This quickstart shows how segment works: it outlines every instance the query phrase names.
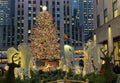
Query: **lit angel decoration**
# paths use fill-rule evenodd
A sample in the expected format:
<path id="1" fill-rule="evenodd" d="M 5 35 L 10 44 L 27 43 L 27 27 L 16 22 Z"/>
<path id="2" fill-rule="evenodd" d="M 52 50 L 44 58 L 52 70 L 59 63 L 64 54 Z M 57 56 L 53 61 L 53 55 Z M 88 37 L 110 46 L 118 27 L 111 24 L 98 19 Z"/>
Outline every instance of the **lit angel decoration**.
<path id="1" fill-rule="evenodd" d="M 23 74 L 26 76 L 24 77 L 29 77 L 30 79 L 30 66 L 31 52 L 30 47 L 25 43 L 21 43 L 20 45 L 19 43 L 18 50 L 20 51 L 21 59 L 21 67 L 23 70 Z"/>
<path id="2" fill-rule="evenodd" d="M 12 63 L 12 56 L 17 53 L 19 54 L 21 52 L 17 51 L 14 47 L 12 47 L 8 49 L 6 53 L 7 55 L 7 59 L 8 63 Z M 20 57 L 21 56 L 15 56 L 14 60 L 15 59 L 16 59 Z M 18 62 L 15 61 L 16 65 Z"/>
<path id="3" fill-rule="evenodd" d="M 86 44 L 85 48 L 84 49 L 84 62 L 83 75 L 84 76 L 87 74 L 94 72 L 94 70 L 92 62 L 92 58 L 91 54 L 93 46 L 93 43 L 90 39 Z"/>
<path id="4" fill-rule="evenodd" d="M 17 51 L 14 47 L 9 48 L 6 53 L 7 55 L 8 63 L 12 63 L 12 59 L 13 55 L 17 54 L 14 58 L 14 63 L 19 64 L 20 64 L 20 68 L 15 70 L 19 75 L 17 75 L 16 74 L 16 78 L 18 76 L 20 75 L 22 79 L 31 77 L 30 76 L 30 65 L 31 53 L 30 49 L 28 45 L 24 43 L 20 43 L 22 44 L 19 44 L 18 49 Z M 22 74 L 21 76 L 20 73 L 21 74 L 22 72 Z"/>

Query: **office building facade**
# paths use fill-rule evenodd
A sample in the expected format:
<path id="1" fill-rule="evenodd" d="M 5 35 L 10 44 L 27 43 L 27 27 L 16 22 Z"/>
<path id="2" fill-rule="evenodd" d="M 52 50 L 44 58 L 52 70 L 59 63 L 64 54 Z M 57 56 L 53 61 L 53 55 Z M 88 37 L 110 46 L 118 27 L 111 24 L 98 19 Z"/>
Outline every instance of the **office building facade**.
<path id="1" fill-rule="evenodd" d="M 15 42 L 14 41 L 14 21 L 13 23 L 14 17 L 14 9 L 13 4 L 14 6 L 14 0 L 0 0 L 0 49 L 3 50 L 5 49 L 3 48 L 6 48 L 10 46 L 13 46 Z"/>
<path id="2" fill-rule="evenodd" d="M 16 44 L 15 42 L 16 47 L 19 43 L 26 42 L 24 43 L 29 43 L 29 37 L 31 33 L 31 27 L 32 29 L 36 20 L 36 15 L 37 17 L 38 13 L 42 11 L 42 6 L 47 6 L 47 11 L 51 14 L 53 18 L 53 22 L 55 23 L 55 27 L 59 30 L 58 36 L 59 34 L 60 40 L 60 44 L 62 52 L 63 54 L 64 44 L 72 45 L 72 46 L 76 45 L 76 47 L 80 47 L 83 45 L 79 44 L 75 44 L 77 40 L 78 41 L 82 41 L 81 35 L 83 35 L 80 32 L 80 28 L 78 22 L 79 24 L 79 15 L 78 13 L 77 20 L 73 21 L 74 17 L 76 20 L 75 15 L 72 15 L 72 11 L 73 5 L 72 1 L 74 0 L 15 0 L 15 31 L 16 37 L 15 35 Z M 67 35 L 68 37 L 68 39 L 66 40 L 64 40 L 64 35 Z M 76 24 L 73 22 L 77 22 Z M 77 11 L 79 10 L 78 8 Z M 75 28 L 77 29 L 74 29 Z"/>
<path id="3" fill-rule="evenodd" d="M 108 46 L 108 41 L 109 43 L 108 36 L 108 28 L 111 27 L 111 31 L 113 42 L 113 46 L 115 46 L 115 51 L 113 59 L 114 59 L 114 63 L 118 65 L 120 65 L 120 56 L 119 58 L 120 52 L 120 31 L 119 33 L 120 29 L 120 22 L 119 24 L 120 20 L 120 1 L 118 0 L 94 0 L 94 25 L 95 30 L 94 32 L 96 33 L 97 39 L 96 38 L 97 42 L 97 43 L 101 43 L 102 44 L 107 48 L 109 49 Z"/>
<path id="4" fill-rule="evenodd" d="M 75 49 L 78 50 L 83 48 L 83 42 L 84 44 L 83 38 L 84 40 L 83 36 L 84 38 L 83 33 L 83 29 L 84 28 L 80 27 L 80 18 L 81 20 L 80 13 L 80 0 L 72 0 L 72 32 L 71 36 L 72 34 L 71 38 L 74 40 L 70 43 L 72 43 L 72 47 L 73 45 Z"/>
<path id="5" fill-rule="evenodd" d="M 42 6 L 47 6 L 47 11 L 52 15 L 55 26 L 59 31 L 58 36 L 59 34 L 60 39 L 61 53 L 64 53 L 63 52 L 65 43 L 66 44 L 73 46 L 76 49 L 82 49 L 83 47 L 83 30 L 80 26 L 80 0 L 6 0 L 2 0 L 1 4 L 3 5 L 3 1 L 5 2 L 6 1 L 7 4 L 3 6 L 7 6 L 5 10 L 7 10 L 8 18 L 10 19 L 6 19 L 9 25 L 9 28 L 0 28 L 1 30 L 1 41 L 0 39 L 1 48 L 6 48 L 2 50 L 7 50 L 10 46 L 18 48 L 16 47 L 21 43 L 28 43 L 30 42 L 29 38 L 31 33 L 31 29 L 32 29 L 35 23 L 37 15 L 42 11 Z M 68 39 L 66 40 L 64 40 L 64 35 L 67 35 L 68 37 Z M 3 12 L 2 15 L 5 15 Z M 5 20 L 5 16 L 4 19 Z"/>
<path id="6" fill-rule="evenodd" d="M 80 27 L 84 28 L 83 29 L 83 37 L 84 39 L 83 38 L 84 42 L 85 42 L 92 38 L 92 33 L 94 29 L 93 22 L 93 1 L 95 0 L 80 0 L 80 18 L 81 16 L 80 21 Z"/>

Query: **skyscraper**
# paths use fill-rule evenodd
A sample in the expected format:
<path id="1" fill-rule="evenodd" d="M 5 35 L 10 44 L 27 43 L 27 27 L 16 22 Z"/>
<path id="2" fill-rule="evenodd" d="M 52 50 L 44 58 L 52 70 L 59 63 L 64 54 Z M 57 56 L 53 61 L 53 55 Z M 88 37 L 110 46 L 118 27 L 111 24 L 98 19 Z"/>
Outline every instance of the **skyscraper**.
<path id="1" fill-rule="evenodd" d="M 36 16 L 42 11 L 42 6 L 47 6 L 47 11 L 52 15 L 55 26 L 58 30 L 58 34 L 60 38 L 61 50 L 62 50 L 61 53 L 63 53 L 64 45 L 65 44 L 71 45 L 77 49 L 82 49 L 82 45 L 83 39 L 82 30 L 83 30 L 80 26 L 80 0 L 5 0 L 10 4 L 7 4 L 8 12 L 10 21 L 7 20 L 9 23 L 10 27 L 8 29 L 7 27 L 7 32 L 3 28 L 4 35 L 1 37 L 5 37 L 5 39 L 0 39 L 5 41 L 0 45 L 11 47 L 12 46 L 16 47 L 21 43 L 26 42 L 24 43 L 29 43 L 29 37 L 31 33 L 31 28 L 33 28 L 36 20 Z M 66 40 L 64 40 L 64 35 L 67 35 L 68 37 L 68 39 Z M 7 10 L 6 8 L 5 10 Z"/>
<path id="2" fill-rule="evenodd" d="M 13 0 L 0 0 L 0 37 L 1 35 L 0 40 L 0 46 L 1 50 L 3 47 L 12 46 L 12 38 L 14 38 L 12 34 L 14 34 L 13 30 L 14 28 L 14 23 L 12 21 L 12 17 L 14 12 L 12 11 L 15 11 L 10 8 L 12 8 L 11 3 L 11 1 L 13 1 L 12 3 L 14 6 L 14 2 Z"/>
<path id="3" fill-rule="evenodd" d="M 75 49 L 82 49 L 83 47 L 83 38 L 84 40 L 83 36 L 84 38 L 83 33 L 83 29 L 84 28 L 80 27 L 80 18 L 81 20 L 80 14 L 80 10 L 81 12 L 80 7 L 80 2 L 81 4 L 80 0 L 72 0 L 72 31 L 71 29 L 72 33 L 71 35 L 73 36 L 71 38 L 73 39 L 72 44 L 73 45 Z"/>
<path id="4" fill-rule="evenodd" d="M 42 11 L 42 6 L 47 6 L 47 10 L 53 17 L 53 22 L 55 23 L 55 27 L 59 30 L 58 36 L 59 34 L 60 39 L 61 49 L 63 49 L 63 45 L 65 44 L 74 45 L 73 43 L 76 43 L 73 41 L 75 40 L 78 41 L 79 41 L 81 37 L 80 38 L 79 32 L 80 34 L 79 23 L 78 25 L 79 21 L 79 12 L 78 8 L 76 12 L 75 9 L 74 10 L 74 16 L 72 13 L 72 4 L 73 6 L 72 1 L 74 0 L 15 0 L 15 22 L 16 20 L 15 25 L 15 35 L 16 33 L 15 40 L 17 41 L 15 41 L 16 46 L 20 43 L 24 42 L 29 43 L 29 37 L 31 32 L 31 28 L 33 28 L 36 18 L 37 14 Z M 74 28 L 71 27 L 73 27 L 72 24 L 73 23 L 72 18 L 73 18 L 72 16 L 76 17 L 74 23 L 75 21 L 77 22 L 74 27 Z M 64 41 L 64 37 L 63 39 L 64 34 L 67 34 L 69 38 L 68 40 Z M 77 46 L 82 46 L 81 44 L 77 44 Z M 75 39 L 74 40 L 69 40 L 71 39 Z M 73 31 L 72 29 L 73 29 L 75 30 Z M 77 14 L 78 16 L 76 16 Z M 78 14 L 77 12 L 78 11 Z"/>
<path id="5" fill-rule="evenodd" d="M 94 29 L 93 22 L 93 0 L 80 0 L 80 18 L 81 16 L 80 21 L 80 27 L 84 28 L 83 29 L 84 40 L 85 42 L 89 39 L 92 38 L 92 33 Z"/>

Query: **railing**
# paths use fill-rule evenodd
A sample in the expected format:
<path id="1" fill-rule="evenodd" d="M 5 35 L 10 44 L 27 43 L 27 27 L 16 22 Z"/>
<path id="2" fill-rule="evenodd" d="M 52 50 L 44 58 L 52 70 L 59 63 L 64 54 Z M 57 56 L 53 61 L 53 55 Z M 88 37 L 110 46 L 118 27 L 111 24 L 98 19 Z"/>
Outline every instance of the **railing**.
<path id="1" fill-rule="evenodd" d="M 66 78 L 65 76 L 63 80 L 59 80 L 47 82 L 48 83 L 89 83 L 89 80 L 87 79 L 84 81 L 74 80 L 70 80 L 66 79 Z M 42 81 L 41 79 L 40 83 L 44 83 L 43 79 Z"/>

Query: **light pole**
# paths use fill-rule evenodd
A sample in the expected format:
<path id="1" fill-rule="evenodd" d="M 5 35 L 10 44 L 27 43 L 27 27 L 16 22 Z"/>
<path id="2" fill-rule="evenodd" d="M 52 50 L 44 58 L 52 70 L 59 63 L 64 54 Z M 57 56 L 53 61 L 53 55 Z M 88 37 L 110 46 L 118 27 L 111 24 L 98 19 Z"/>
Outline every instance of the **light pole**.
<path id="1" fill-rule="evenodd" d="M 113 51 L 113 43 L 112 30 L 110 24 L 108 27 L 108 47 L 109 55 L 107 56 L 110 56 L 112 51 Z M 114 63 L 114 55 L 112 58 L 112 63 Z"/>

